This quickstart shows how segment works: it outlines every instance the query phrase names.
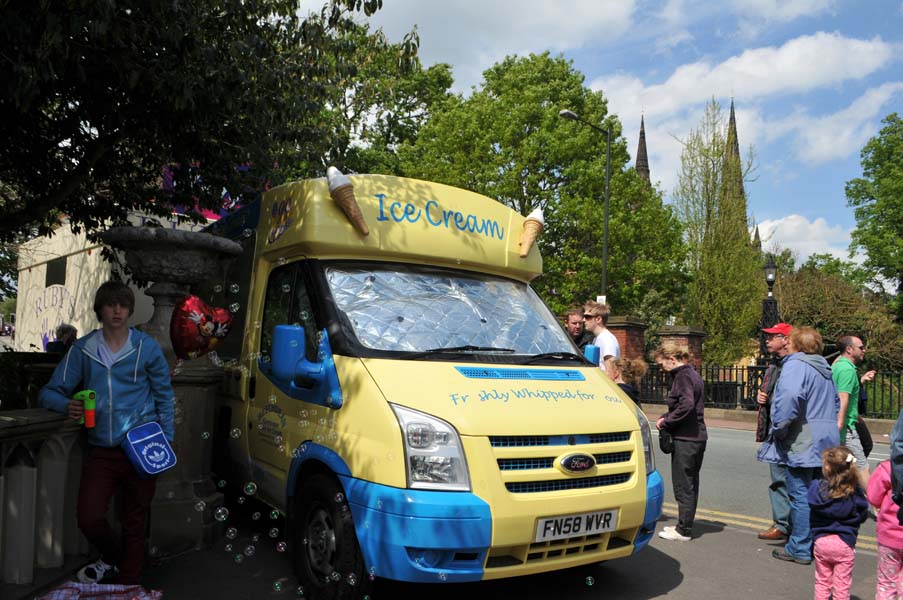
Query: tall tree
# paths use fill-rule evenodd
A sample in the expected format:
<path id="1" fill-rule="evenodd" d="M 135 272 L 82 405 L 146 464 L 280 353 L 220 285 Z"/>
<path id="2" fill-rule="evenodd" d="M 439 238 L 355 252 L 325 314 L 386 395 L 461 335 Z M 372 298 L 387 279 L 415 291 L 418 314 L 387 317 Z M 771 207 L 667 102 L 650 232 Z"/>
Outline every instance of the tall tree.
<path id="1" fill-rule="evenodd" d="M 545 275 L 535 283 L 538 291 L 556 313 L 595 297 L 600 293 L 606 136 L 590 128 L 558 117 L 561 109 L 573 110 L 586 120 L 612 130 L 612 159 L 610 241 L 607 295 L 615 313 L 658 312 L 664 314 L 676 308 L 683 282 L 681 233 L 676 218 L 662 202 L 661 195 L 625 166 L 628 158 L 618 119 L 609 114 L 605 97 L 584 87 L 584 77 L 567 60 L 545 54 L 508 58 L 485 71 L 483 84 L 468 97 L 454 96 L 444 101 L 421 130 L 415 143 L 401 146 L 399 153 L 404 174 L 470 189 L 494 198 L 524 215 L 538 207 L 544 210 L 547 226 L 538 242 L 545 258 Z M 662 302 L 644 303 L 645 297 L 658 291 Z"/>
<path id="2" fill-rule="evenodd" d="M 5 50 L 0 66 L 0 134 L 5 142 L 0 148 L 0 241 L 9 241 L 35 224 L 46 234 L 56 225 L 55 211 L 67 214 L 74 229 L 94 230 L 108 222 L 121 222 L 134 208 L 163 216 L 173 203 L 218 205 L 224 187 L 234 196 L 275 180 L 311 155 L 322 156 L 333 143 L 329 128 L 323 126 L 321 112 L 334 85 L 355 73 L 354 47 L 342 39 L 343 33 L 354 28 L 351 11 L 374 12 L 382 0 L 332 0 L 319 12 L 300 18 L 298 0 L 262 0 L 258 2 L 195 0 L 161 3 L 76 1 L 65 3 L 39 3 L 16 0 L 0 7 L 0 46 Z M 172 163 L 193 167 L 176 170 L 176 185 L 170 190 L 161 190 L 161 166 Z"/>
<path id="3" fill-rule="evenodd" d="M 896 295 L 894 305 L 897 316 L 903 319 L 903 241 L 900 233 L 903 229 L 903 121 L 896 112 L 883 119 L 884 128 L 866 144 L 861 152 L 862 177 L 849 180 L 845 188 L 849 206 L 854 207 L 857 226 L 852 233 L 851 253 L 859 249 L 866 251 L 865 267 L 875 270 L 895 287 Z"/>
<path id="4" fill-rule="evenodd" d="M 353 74 L 343 75 L 330 90 L 329 100 L 323 111 L 324 120 L 330 128 L 333 142 L 318 162 L 321 170 L 332 164 L 346 172 L 401 174 L 396 152 L 400 144 L 414 142 L 420 128 L 430 115 L 432 108 L 447 97 L 453 81 L 450 64 L 437 64 L 424 69 L 417 55 L 419 39 L 414 32 L 399 43 L 389 42 L 382 31 L 371 32 L 368 24 L 363 23 L 342 34 L 342 41 L 354 48 L 351 60 L 357 67 Z M 340 53 L 335 61 L 343 59 Z"/>
<path id="5" fill-rule="evenodd" d="M 674 201 L 685 228 L 690 249 L 688 259 L 692 277 L 686 307 L 686 318 L 689 323 L 703 327 L 707 334 L 704 350 L 708 361 L 729 364 L 747 354 L 759 314 L 759 302 L 764 293 L 761 277 L 761 256 L 751 244 L 744 187 L 744 179 L 751 169 L 751 161 L 744 165 L 741 160 L 732 105 L 730 122 L 726 128 L 720 105 L 713 99 L 707 106 L 699 126 L 684 140 L 677 186 L 674 192 Z"/>

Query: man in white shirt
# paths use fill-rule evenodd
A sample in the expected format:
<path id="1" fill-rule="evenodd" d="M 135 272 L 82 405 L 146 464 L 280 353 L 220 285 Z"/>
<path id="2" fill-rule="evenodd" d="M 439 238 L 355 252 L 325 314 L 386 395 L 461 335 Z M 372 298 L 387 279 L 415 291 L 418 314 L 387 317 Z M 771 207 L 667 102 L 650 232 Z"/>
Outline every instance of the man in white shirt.
<path id="1" fill-rule="evenodd" d="M 595 336 L 593 345 L 600 347 L 600 367 L 604 368 L 605 361 L 611 358 L 621 358 L 620 346 L 616 338 L 607 327 L 607 323 L 611 308 L 606 304 L 590 301 L 585 304 L 584 311 L 584 322 L 586 330 Z"/>

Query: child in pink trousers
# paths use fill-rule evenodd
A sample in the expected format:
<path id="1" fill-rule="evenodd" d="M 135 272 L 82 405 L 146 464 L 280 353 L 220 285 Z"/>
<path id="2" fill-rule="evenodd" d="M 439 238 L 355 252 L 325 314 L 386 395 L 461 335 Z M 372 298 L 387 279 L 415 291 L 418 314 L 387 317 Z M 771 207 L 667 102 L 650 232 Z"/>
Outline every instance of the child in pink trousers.
<path id="1" fill-rule="evenodd" d="M 903 527 L 900 526 L 897 515 L 899 507 L 892 499 L 891 470 L 889 461 L 884 461 L 877 466 L 869 481 L 867 495 L 869 502 L 878 509 L 877 524 L 878 557 L 877 572 L 876 600 L 895 600 L 903 597 Z"/>
<path id="2" fill-rule="evenodd" d="M 822 451 L 822 470 L 824 479 L 812 481 L 808 491 L 808 501 L 810 508 L 810 526 L 814 541 L 815 577 L 814 600 L 827 600 L 833 596 L 833 600 L 849 600 L 855 556 L 855 545 L 860 525 L 868 516 L 868 502 L 862 489 L 858 487 L 857 471 L 854 456 L 845 446 L 838 446 Z"/>

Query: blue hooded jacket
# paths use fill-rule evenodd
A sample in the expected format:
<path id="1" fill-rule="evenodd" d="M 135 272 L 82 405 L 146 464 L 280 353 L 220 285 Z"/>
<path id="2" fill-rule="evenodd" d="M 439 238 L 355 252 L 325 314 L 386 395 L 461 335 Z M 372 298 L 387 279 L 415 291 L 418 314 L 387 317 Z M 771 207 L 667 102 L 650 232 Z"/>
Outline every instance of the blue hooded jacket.
<path id="1" fill-rule="evenodd" d="M 862 490 L 857 487 L 852 495 L 841 498 L 832 498 L 828 496 L 827 482 L 823 480 L 816 480 L 811 482 L 808 491 L 807 498 L 810 509 L 810 527 L 814 541 L 826 535 L 836 534 L 850 547 L 854 549 L 860 525 L 868 518 L 868 502 Z"/>
<path id="2" fill-rule="evenodd" d="M 771 408 L 771 426 L 768 439 L 762 443 L 758 453 L 758 460 L 793 467 L 807 467 L 820 468 L 822 464 L 821 454 L 824 450 L 839 445 L 839 431 L 837 425 L 837 416 L 839 409 L 839 399 L 831 375 L 830 367 L 822 356 L 797 352 L 783 358 L 781 374 L 776 383 Z"/>
<path id="3" fill-rule="evenodd" d="M 89 444 L 102 447 L 115 447 L 120 445 L 128 431 L 140 425 L 155 421 L 159 423 L 167 439 L 172 443 L 174 436 L 174 396 L 168 365 L 158 344 L 151 336 L 130 328 L 129 348 L 109 369 L 98 356 L 102 330 L 98 329 L 77 340 L 57 366 L 49 382 L 40 390 L 39 399 L 41 406 L 68 415 L 68 403 L 78 389 L 91 389 L 97 393 L 95 415 L 96 427 L 87 431 Z"/>

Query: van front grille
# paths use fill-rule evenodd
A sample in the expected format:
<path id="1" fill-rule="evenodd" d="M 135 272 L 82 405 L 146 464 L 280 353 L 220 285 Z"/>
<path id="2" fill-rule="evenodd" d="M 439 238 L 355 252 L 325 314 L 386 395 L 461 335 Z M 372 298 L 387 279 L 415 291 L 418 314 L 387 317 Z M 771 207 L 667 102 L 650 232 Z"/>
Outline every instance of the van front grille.
<path id="1" fill-rule="evenodd" d="M 540 458 L 506 459 L 498 459 L 498 467 L 502 471 L 545 469 L 554 467 L 554 457 L 542 457 Z M 620 452 L 597 454 L 593 455 L 597 464 L 612 464 L 624 462 L 628 462 L 633 454 L 629 451 Z"/>
<path id="2" fill-rule="evenodd" d="M 566 435 L 544 436 L 490 436 L 490 443 L 492 447 L 522 447 L 545 446 L 567 446 L 619 442 L 624 442 L 630 440 L 631 432 L 622 432 Z"/>
<path id="3" fill-rule="evenodd" d="M 511 493 L 533 493 L 609 486 L 627 482 L 630 478 L 632 473 L 622 473 L 618 474 L 572 479 L 551 480 L 524 482 L 507 482 L 506 487 Z"/>

